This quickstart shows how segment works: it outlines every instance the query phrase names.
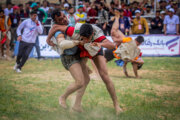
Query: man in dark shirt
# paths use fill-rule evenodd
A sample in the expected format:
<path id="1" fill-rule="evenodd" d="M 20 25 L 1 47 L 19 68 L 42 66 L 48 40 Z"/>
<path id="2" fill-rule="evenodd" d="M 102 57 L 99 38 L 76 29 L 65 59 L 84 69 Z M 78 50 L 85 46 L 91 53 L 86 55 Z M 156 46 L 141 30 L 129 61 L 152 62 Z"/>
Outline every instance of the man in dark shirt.
<path id="1" fill-rule="evenodd" d="M 119 30 L 123 32 L 125 35 L 129 35 L 130 23 L 128 17 L 122 15 L 124 15 L 124 11 L 125 10 L 121 9 L 118 11 L 120 12 L 119 23 Z"/>
<path id="2" fill-rule="evenodd" d="M 160 11 L 158 11 L 156 12 L 156 16 L 153 20 L 152 18 L 151 25 L 151 29 L 150 33 L 153 34 L 162 34 L 163 25 L 163 21 L 160 17 Z"/>
<path id="3" fill-rule="evenodd" d="M 28 10 L 24 10 L 24 8 L 23 4 L 19 4 L 18 6 L 20 10 L 20 17 L 23 18 L 28 18 L 29 16 L 29 12 L 26 11 Z"/>
<path id="4" fill-rule="evenodd" d="M 10 14 L 9 17 L 12 23 L 11 26 L 11 38 L 10 45 L 11 51 L 14 47 L 14 42 L 17 38 L 16 30 L 20 22 L 20 14 L 18 13 L 19 7 L 18 6 L 14 6 L 13 9 L 13 13 Z"/>

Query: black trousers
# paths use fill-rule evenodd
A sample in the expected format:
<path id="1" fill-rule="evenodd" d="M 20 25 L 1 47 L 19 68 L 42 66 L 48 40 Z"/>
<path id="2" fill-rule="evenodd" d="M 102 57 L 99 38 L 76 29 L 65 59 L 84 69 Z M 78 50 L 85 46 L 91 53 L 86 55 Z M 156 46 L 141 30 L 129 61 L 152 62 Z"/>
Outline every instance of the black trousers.
<path id="1" fill-rule="evenodd" d="M 29 43 L 22 41 L 20 41 L 18 53 L 16 63 L 18 64 L 18 68 L 21 69 L 27 60 L 32 49 L 35 44 L 36 43 Z"/>
<path id="2" fill-rule="evenodd" d="M 37 58 L 40 59 L 41 58 L 40 49 L 38 36 L 36 39 L 35 46 L 37 54 Z"/>

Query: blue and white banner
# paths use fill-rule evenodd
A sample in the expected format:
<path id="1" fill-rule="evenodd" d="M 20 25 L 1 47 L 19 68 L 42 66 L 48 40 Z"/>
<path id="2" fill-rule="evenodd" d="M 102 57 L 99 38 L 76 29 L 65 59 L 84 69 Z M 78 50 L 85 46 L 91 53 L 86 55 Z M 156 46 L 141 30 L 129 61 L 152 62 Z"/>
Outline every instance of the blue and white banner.
<path id="1" fill-rule="evenodd" d="M 180 36 L 170 35 L 167 36 L 163 35 L 146 35 L 148 36 L 144 36 L 145 40 L 139 47 L 141 50 L 143 54 L 143 56 L 180 56 Z M 60 57 L 58 53 L 56 51 L 52 50 L 50 46 L 46 43 L 46 40 L 47 36 L 38 36 L 39 40 L 40 52 L 42 57 L 49 57 L 53 58 L 56 57 Z M 37 57 L 37 53 L 35 48 L 34 48 L 31 54 L 31 57 Z M 18 48 L 18 44 L 17 42 L 15 49 L 15 55 L 17 55 Z M 112 40 L 113 39 L 109 36 L 107 36 L 107 40 L 108 38 L 111 42 Z M 133 35 L 131 36 L 134 40 L 137 36 Z"/>
<path id="2" fill-rule="evenodd" d="M 141 49 L 143 57 L 144 56 L 180 56 L 180 36 L 170 35 L 145 35 L 143 36 L 145 40 L 139 47 Z M 130 36 L 134 39 L 138 36 L 136 35 L 135 35 Z M 109 36 L 106 37 L 111 41 L 112 41 L 112 38 Z"/>
<path id="3" fill-rule="evenodd" d="M 46 41 L 47 36 L 43 35 L 45 36 L 40 36 L 38 37 L 39 41 L 40 53 L 42 57 L 54 57 L 52 58 L 56 57 L 60 57 L 60 56 L 57 52 L 50 48 L 52 47 L 48 45 Z M 36 57 L 37 57 L 37 55 L 36 48 L 33 55 Z"/>
<path id="4" fill-rule="evenodd" d="M 179 56 L 180 54 L 180 36 L 169 36 L 161 35 L 157 36 L 151 35 L 149 36 L 144 36 L 145 40 L 143 44 L 138 47 L 142 50 L 143 56 Z M 135 38 L 134 36 L 133 38 Z"/>

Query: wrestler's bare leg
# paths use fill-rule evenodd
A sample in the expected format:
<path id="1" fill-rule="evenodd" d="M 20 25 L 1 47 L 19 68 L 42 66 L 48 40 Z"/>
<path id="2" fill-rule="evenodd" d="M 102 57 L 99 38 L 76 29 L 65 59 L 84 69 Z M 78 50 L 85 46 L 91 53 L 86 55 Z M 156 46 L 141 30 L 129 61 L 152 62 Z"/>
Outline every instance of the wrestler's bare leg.
<path id="1" fill-rule="evenodd" d="M 136 61 L 132 63 L 134 73 L 137 79 L 138 77 L 139 79 L 138 70 L 138 64 L 142 64 L 140 65 L 144 64 L 144 62 L 141 58 L 139 61 Z"/>
<path id="2" fill-rule="evenodd" d="M 87 67 L 86 62 L 87 62 L 87 58 L 83 58 L 83 60 L 81 62 L 81 66 L 83 69 L 84 79 L 85 81 L 83 87 L 77 91 L 76 99 L 74 105 L 72 109 L 79 112 L 82 112 L 83 110 L 81 106 L 82 98 L 86 89 L 88 84 L 90 80 L 90 79 Z"/>
<path id="3" fill-rule="evenodd" d="M 126 65 L 127 67 L 127 62 L 125 62 L 123 66 L 123 71 L 127 78 L 128 77 L 129 77 L 127 70 L 127 69 Z"/>
<path id="4" fill-rule="evenodd" d="M 67 88 L 65 92 L 61 97 L 60 95 L 59 101 L 60 105 L 64 108 L 67 108 L 66 101 L 67 97 L 74 92 L 83 87 L 84 83 L 84 77 L 82 68 L 80 63 L 76 63 L 70 66 L 72 67 L 69 68 L 69 72 L 70 72 L 75 81 L 74 83 L 70 84 Z"/>
<path id="5" fill-rule="evenodd" d="M 87 64 L 88 60 L 88 58 L 83 58 L 83 62 L 86 64 L 86 68 L 87 68 L 89 74 L 91 74 L 93 72 L 89 67 Z"/>
<path id="6" fill-rule="evenodd" d="M 106 61 L 104 57 L 104 56 L 99 55 L 94 58 L 93 59 L 94 62 L 97 68 L 102 79 L 105 84 L 108 91 L 112 99 L 117 115 L 118 114 L 123 111 L 119 106 L 115 90 L 112 80 L 110 79 L 108 74 L 106 65 Z"/>

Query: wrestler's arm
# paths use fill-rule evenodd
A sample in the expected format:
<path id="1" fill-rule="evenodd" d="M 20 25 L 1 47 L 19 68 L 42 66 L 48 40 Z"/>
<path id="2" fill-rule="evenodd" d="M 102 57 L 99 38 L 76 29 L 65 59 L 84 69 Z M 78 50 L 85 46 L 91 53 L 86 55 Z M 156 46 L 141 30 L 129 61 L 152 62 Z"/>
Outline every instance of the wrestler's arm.
<path id="1" fill-rule="evenodd" d="M 107 39 L 103 40 L 102 42 L 98 43 L 101 47 L 104 47 L 108 49 L 114 49 L 115 47 L 114 43 L 111 42 Z"/>
<path id="2" fill-rule="evenodd" d="M 64 34 L 68 26 L 62 25 L 53 25 L 53 26 L 50 30 L 48 34 L 47 40 L 46 40 L 48 44 L 52 46 L 51 41 L 51 39 L 55 33 L 55 32 L 60 31 L 62 31 Z"/>
<path id="3" fill-rule="evenodd" d="M 64 50 L 67 49 L 72 48 L 77 45 L 79 45 L 80 41 L 76 40 L 66 40 L 64 36 L 64 34 L 60 34 L 56 37 L 57 41 L 57 42 L 60 48 Z"/>
<path id="4" fill-rule="evenodd" d="M 113 40 L 116 44 L 118 44 L 122 43 L 123 38 L 125 38 L 125 36 L 119 29 L 119 17 L 115 17 L 115 20 L 112 27 L 111 32 L 111 36 Z"/>

